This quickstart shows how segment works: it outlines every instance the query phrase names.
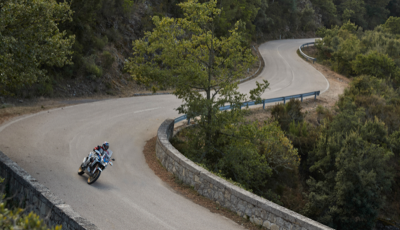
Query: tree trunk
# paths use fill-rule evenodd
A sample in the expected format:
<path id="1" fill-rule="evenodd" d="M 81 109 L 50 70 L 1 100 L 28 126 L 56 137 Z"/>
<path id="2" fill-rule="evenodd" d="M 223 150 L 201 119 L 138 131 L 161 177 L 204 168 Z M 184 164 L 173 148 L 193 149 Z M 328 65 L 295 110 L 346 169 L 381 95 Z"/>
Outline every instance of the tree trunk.
<path id="1" fill-rule="evenodd" d="M 207 124 L 206 133 L 205 131 L 206 136 L 205 141 L 206 159 L 210 159 L 211 150 L 212 142 L 212 132 L 211 128 L 212 124 L 212 108 L 213 104 L 211 102 L 208 106 L 207 111 Z M 207 96 L 207 101 L 210 102 L 211 98 L 211 90 L 212 90 L 211 86 L 212 74 L 212 70 L 214 54 L 213 46 L 214 32 L 214 27 L 212 24 L 212 34 L 210 48 L 209 56 L 208 71 L 208 89 L 206 90 Z"/>

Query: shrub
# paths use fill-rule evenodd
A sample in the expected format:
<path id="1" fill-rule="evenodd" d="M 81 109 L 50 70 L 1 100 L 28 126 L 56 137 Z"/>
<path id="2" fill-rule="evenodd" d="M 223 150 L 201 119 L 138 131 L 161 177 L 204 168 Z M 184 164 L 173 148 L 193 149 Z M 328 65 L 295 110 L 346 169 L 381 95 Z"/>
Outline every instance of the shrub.
<path id="1" fill-rule="evenodd" d="M 352 63 L 352 68 L 356 74 L 363 75 L 368 75 L 375 76 L 379 78 L 384 79 L 390 78 L 395 79 L 399 76 L 400 70 L 392 59 L 386 54 L 381 54 L 376 51 L 373 51 L 365 55 L 361 54 L 357 55 L 356 59 Z"/>
<path id="2" fill-rule="evenodd" d="M 107 43 L 108 43 L 108 39 L 107 36 L 104 36 L 103 38 L 95 36 L 93 38 L 93 44 L 97 49 L 102 50 Z"/>
<path id="3" fill-rule="evenodd" d="M 97 77 L 101 77 L 103 74 L 101 67 L 99 67 L 95 64 L 86 64 L 86 71 L 88 74 L 92 74 L 96 76 Z"/>
<path id="4" fill-rule="evenodd" d="M 47 81 L 40 83 L 37 88 L 36 94 L 39 96 L 52 96 L 53 94 L 53 88 L 52 84 L 48 81 Z"/>
<path id="5" fill-rule="evenodd" d="M 386 30 L 393 34 L 400 34 L 400 17 L 394 17 L 392 16 L 388 18 L 386 22 L 383 26 Z"/>
<path id="6" fill-rule="evenodd" d="M 59 225 L 53 228 L 48 228 L 44 222 L 39 216 L 32 212 L 27 215 L 23 212 L 24 210 L 20 208 L 16 208 L 15 210 L 10 210 L 6 208 L 6 204 L 4 201 L 4 195 L 0 194 L 0 229 L 5 230 L 21 229 L 21 230 L 25 229 L 36 230 L 61 230 L 63 226 Z M 4 178 L 0 178 L 0 183 L 4 182 Z"/>
<path id="7" fill-rule="evenodd" d="M 102 54 L 103 66 L 106 70 L 107 69 L 111 68 L 112 64 L 114 63 L 115 59 L 110 52 L 106 51 L 105 50 Z"/>
<path id="8" fill-rule="evenodd" d="M 394 155 L 384 146 L 388 146 L 388 134 L 384 123 L 375 118 L 374 120 L 365 120 L 365 114 L 361 109 L 356 112 L 349 110 L 341 111 L 326 128 L 316 144 L 314 151 L 310 152 L 308 160 L 312 177 L 307 182 L 310 189 L 308 196 L 309 202 L 305 209 L 306 213 L 313 218 L 336 229 L 371 229 L 375 223 L 378 213 L 384 202 L 384 192 L 389 191 L 393 177 L 388 165 L 389 159 Z"/>
<path id="9" fill-rule="evenodd" d="M 5 203 L 0 203 L 0 213 L 1 219 L 0 224 L 0 228 L 4 230 L 22 229 L 39 230 L 61 230 L 62 226 L 60 225 L 53 228 L 48 228 L 44 222 L 39 216 L 32 212 L 27 215 L 23 214 L 23 209 L 17 209 L 13 211 L 9 210 L 5 207 Z"/>
<path id="10" fill-rule="evenodd" d="M 271 114 L 274 119 L 278 122 L 282 130 L 287 131 L 289 130 L 289 126 L 293 120 L 296 124 L 303 121 L 304 117 L 304 115 L 301 111 L 302 107 L 301 108 L 301 103 L 299 100 L 291 99 L 286 105 L 280 104 L 275 105 L 272 109 Z"/>

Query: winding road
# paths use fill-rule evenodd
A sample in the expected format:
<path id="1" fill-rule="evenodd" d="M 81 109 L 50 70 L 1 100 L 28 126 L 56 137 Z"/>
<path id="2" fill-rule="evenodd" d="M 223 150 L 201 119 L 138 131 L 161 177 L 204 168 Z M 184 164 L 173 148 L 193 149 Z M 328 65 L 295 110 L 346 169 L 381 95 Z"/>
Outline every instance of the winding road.
<path id="1" fill-rule="evenodd" d="M 83 104 L 43 112 L 18 118 L 0 127 L 0 150 L 12 159 L 81 215 L 102 229 L 140 229 L 144 230 L 165 229 L 171 230 L 202 229 L 244 229 L 234 222 L 193 203 L 175 192 L 160 180 L 146 164 L 142 151 L 146 141 L 155 136 L 159 126 L 165 119 L 178 117 L 178 113 L 174 110 L 182 102 L 173 95 L 159 95 L 114 99 Z M 262 98 L 271 98 L 320 90 L 322 92 L 328 89 L 329 84 L 323 75 L 295 54 L 299 46 L 315 39 L 300 39 L 272 41 L 263 44 L 258 48 L 266 63 L 262 73 L 256 78 L 240 85 L 240 91 L 247 94 L 255 85 L 255 81 L 265 79 L 270 82 L 270 89 L 265 92 Z M 77 176 L 77 170 L 82 160 L 94 146 L 108 140 L 116 160 L 113 167 L 108 167 L 95 184 L 91 185 L 86 184 L 87 176 Z"/>

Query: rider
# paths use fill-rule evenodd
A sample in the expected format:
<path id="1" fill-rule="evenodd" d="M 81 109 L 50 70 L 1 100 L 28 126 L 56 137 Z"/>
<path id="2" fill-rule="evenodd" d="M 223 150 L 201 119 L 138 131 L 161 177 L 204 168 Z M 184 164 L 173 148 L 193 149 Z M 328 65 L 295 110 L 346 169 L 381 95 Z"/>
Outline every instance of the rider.
<path id="1" fill-rule="evenodd" d="M 104 153 L 105 152 L 109 149 L 109 144 L 108 142 L 104 142 L 101 147 L 100 145 L 99 147 L 99 145 L 93 149 L 93 151 L 98 150 L 102 156 Z"/>
<path id="2" fill-rule="evenodd" d="M 108 142 L 104 142 L 101 146 L 99 145 L 92 150 L 95 152 L 96 152 L 96 149 L 100 154 L 102 157 L 105 153 L 106 155 L 105 160 L 109 161 L 111 157 L 111 151 L 108 151 L 109 147 L 109 143 Z M 89 159 L 88 157 L 85 163 L 84 164 L 85 169 L 90 161 L 91 163 L 91 159 L 93 159 L 94 158 Z"/>
<path id="3" fill-rule="evenodd" d="M 111 157 L 110 152 L 109 150 L 108 152 L 109 147 L 109 143 L 107 141 L 103 143 L 102 146 L 98 146 L 93 149 L 94 153 L 96 150 L 100 152 L 100 153 L 102 157 L 105 153 L 106 155 L 106 160 L 109 161 Z"/>

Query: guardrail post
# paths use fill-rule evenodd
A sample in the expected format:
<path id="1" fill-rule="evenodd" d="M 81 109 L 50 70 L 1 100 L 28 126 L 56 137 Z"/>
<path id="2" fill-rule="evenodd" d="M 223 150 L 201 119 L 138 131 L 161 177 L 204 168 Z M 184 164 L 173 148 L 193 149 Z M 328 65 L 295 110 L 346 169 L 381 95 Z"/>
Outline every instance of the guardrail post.
<path id="1" fill-rule="evenodd" d="M 303 102 L 303 93 L 301 96 L 301 102 Z"/>
<path id="2" fill-rule="evenodd" d="M 283 97 L 284 104 L 284 106 L 286 102 L 286 98 L 284 97 Z"/>
<path id="3" fill-rule="evenodd" d="M 187 125 L 191 124 L 190 123 L 190 119 L 189 117 Z"/>
<path id="4" fill-rule="evenodd" d="M 265 109 L 265 100 L 263 100 L 263 109 Z"/>
<path id="5" fill-rule="evenodd" d="M 313 93 L 315 94 L 314 100 L 316 100 L 317 92 Z"/>

